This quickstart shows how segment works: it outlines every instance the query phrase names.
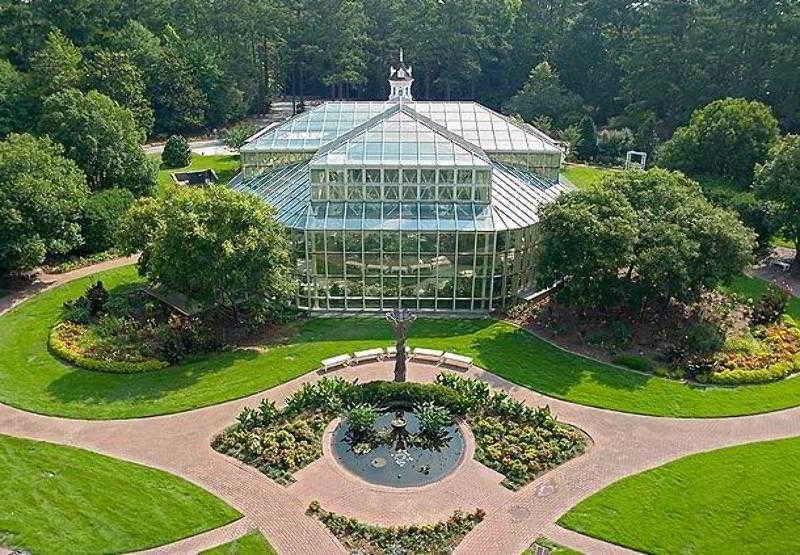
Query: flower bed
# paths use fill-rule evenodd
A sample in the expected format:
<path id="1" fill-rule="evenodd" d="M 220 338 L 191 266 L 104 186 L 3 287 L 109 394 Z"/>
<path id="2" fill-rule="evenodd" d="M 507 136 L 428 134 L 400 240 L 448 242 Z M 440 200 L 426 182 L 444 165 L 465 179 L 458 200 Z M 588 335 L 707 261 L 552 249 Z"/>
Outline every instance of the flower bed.
<path id="1" fill-rule="evenodd" d="M 479 508 L 472 512 L 457 511 L 446 521 L 433 524 L 403 526 L 387 528 L 363 523 L 355 519 L 333 513 L 322 509 L 318 502 L 312 502 L 308 510 L 308 514 L 317 518 L 337 537 L 348 550 L 369 555 L 378 555 L 404 553 L 445 554 L 451 552 L 475 526 L 483 520 L 486 513 Z"/>
<path id="2" fill-rule="evenodd" d="M 587 445 L 587 437 L 574 428 L 560 423 L 552 416 L 548 407 L 533 409 L 501 392 L 493 391 L 485 382 L 460 377 L 450 373 L 441 373 L 434 384 L 372 382 L 357 386 L 338 378 L 324 378 L 315 384 L 306 384 L 288 399 L 285 408 L 278 410 L 273 403 L 264 401 L 258 410 L 247 408 L 239 415 L 237 423 L 215 438 L 211 445 L 217 450 L 254 466 L 265 474 L 282 483 L 292 482 L 291 474 L 320 457 L 322 435 L 328 423 L 339 414 L 357 422 L 371 422 L 371 408 L 412 401 L 432 427 L 440 426 L 448 414 L 463 417 L 472 427 L 476 442 L 476 460 L 505 475 L 504 485 L 512 490 L 525 485 L 541 473 L 582 453 Z M 437 407 L 447 409 L 444 415 Z"/>
<path id="3" fill-rule="evenodd" d="M 717 384 L 734 385 L 749 383 L 764 383 L 781 379 L 800 371 L 800 328 L 789 317 L 780 322 L 756 329 L 752 336 L 741 337 L 727 342 L 722 351 L 710 360 L 710 381 Z"/>

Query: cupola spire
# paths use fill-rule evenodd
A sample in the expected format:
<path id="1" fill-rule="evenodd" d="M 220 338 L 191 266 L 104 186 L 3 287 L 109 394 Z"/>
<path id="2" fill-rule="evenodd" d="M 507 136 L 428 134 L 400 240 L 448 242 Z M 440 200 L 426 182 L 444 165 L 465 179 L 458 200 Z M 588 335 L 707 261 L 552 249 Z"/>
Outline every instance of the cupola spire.
<path id="1" fill-rule="evenodd" d="M 389 101 L 413 101 L 411 88 L 414 81 L 413 76 L 413 70 L 411 66 L 405 66 L 403 49 L 401 47 L 399 58 L 399 67 L 390 66 L 390 75 L 389 79 L 390 89 Z"/>

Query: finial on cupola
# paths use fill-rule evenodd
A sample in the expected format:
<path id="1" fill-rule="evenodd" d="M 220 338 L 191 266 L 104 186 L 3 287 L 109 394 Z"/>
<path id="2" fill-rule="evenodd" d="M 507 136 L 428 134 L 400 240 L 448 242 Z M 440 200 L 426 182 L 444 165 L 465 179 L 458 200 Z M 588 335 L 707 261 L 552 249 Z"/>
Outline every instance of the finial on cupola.
<path id="1" fill-rule="evenodd" d="M 413 70 L 411 66 L 406 66 L 404 62 L 404 53 L 401 47 L 399 58 L 399 67 L 390 66 L 390 76 L 389 80 L 390 86 L 390 90 L 389 101 L 413 101 L 411 90 L 413 82 Z"/>

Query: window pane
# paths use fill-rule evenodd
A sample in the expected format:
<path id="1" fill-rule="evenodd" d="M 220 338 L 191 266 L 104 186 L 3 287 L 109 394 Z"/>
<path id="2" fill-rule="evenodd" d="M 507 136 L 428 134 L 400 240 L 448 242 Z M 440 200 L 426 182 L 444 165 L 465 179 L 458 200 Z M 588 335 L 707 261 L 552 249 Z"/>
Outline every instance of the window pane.
<path id="1" fill-rule="evenodd" d="M 403 200 L 417 200 L 417 185 L 403 185 Z"/>
<path id="2" fill-rule="evenodd" d="M 488 202 L 489 198 L 489 186 L 480 186 L 480 185 L 475 188 L 475 200 L 479 202 Z"/>
<path id="3" fill-rule="evenodd" d="M 332 170 L 327 173 L 330 183 L 344 183 L 345 179 L 345 175 L 343 170 Z"/>
<path id="4" fill-rule="evenodd" d="M 366 199 L 372 201 L 381 200 L 381 189 L 380 185 L 366 185 Z"/>
<path id="5" fill-rule="evenodd" d="M 395 169 L 384 169 L 384 183 L 399 183 L 399 170 Z"/>
<path id="6" fill-rule="evenodd" d="M 476 170 L 476 183 L 480 185 L 488 185 L 490 182 L 490 172 L 487 170 Z"/>
<path id="7" fill-rule="evenodd" d="M 363 186 L 359 185 L 347 185 L 348 196 L 348 200 L 363 200 Z"/>
<path id="8" fill-rule="evenodd" d="M 311 183 L 325 183 L 325 174 L 326 176 L 325 170 L 313 169 L 311 172 Z"/>
<path id="9" fill-rule="evenodd" d="M 420 182 L 422 183 L 431 184 L 435 183 L 436 174 L 435 170 L 429 169 L 422 169 L 420 172 Z"/>
<path id="10" fill-rule="evenodd" d="M 438 200 L 453 200 L 454 191 L 452 186 L 444 186 L 440 185 L 438 188 Z"/>
<path id="11" fill-rule="evenodd" d="M 454 183 L 455 178 L 455 174 L 454 170 L 439 170 L 439 183 L 445 183 L 450 184 Z"/>
<path id="12" fill-rule="evenodd" d="M 348 169 L 348 182 L 353 183 L 363 183 L 363 170 L 359 169 Z"/>
<path id="13" fill-rule="evenodd" d="M 380 169 L 366 169 L 366 183 L 381 183 L 381 173 Z"/>
<path id="14" fill-rule="evenodd" d="M 435 187 L 431 186 L 422 186 L 420 189 L 420 199 L 425 200 L 434 200 L 435 196 Z"/>
<path id="15" fill-rule="evenodd" d="M 345 192 L 344 185 L 329 185 L 329 195 L 332 200 L 345 200 Z"/>
<path id="16" fill-rule="evenodd" d="M 472 170 L 458 170 L 458 183 L 468 184 L 472 184 Z"/>
<path id="17" fill-rule="evenodd" d="M 384 193 L 384 198 L 387 200 L 399 200 L 399 185 L 384 185 L 383 189 Z"/>
<path id="18" fill-rule="evenodd" d="M 405 169 L 403 172 L 403 183 L 417 183 L 417 170 L 413 170 Z"/>
<path id="19" fill-rule="evenodd" d="M 467 201 L 471 200 L 472 190 L 472 186 L 457 186 L 457 200 Z"/>
<path id="20" fill-rule="evenodd" d="M 325 200 L 327 195 L 326 194 L 327 192 L 326 187 L 323 183 L 322 185 L 316 185 L 312 186 L 312 200 Z"/>

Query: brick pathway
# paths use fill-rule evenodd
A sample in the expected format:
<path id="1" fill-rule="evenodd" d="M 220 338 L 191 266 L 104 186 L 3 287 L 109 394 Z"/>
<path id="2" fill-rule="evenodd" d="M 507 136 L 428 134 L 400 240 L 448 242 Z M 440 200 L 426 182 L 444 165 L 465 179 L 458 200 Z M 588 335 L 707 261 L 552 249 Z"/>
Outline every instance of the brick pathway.
<path id="1" fill-rule="evenodd" d="M 468 372 L 532 405 L 549 405 L 561 420 L 578 426 L 590 435 L 594 443 L 587 453 L 549 472 L 516 493 L 499 487 L 500 476 L 469 459 L 448 479 L 416 492 L 390 491 L 363 482 L 344 473 L 335 462 L 322 458 L 297 474 L 298 482 L 288 487 L 280 486 L 250 467 L 213 451 L 209 444 L 213 436 L 231 423 L 243 406 L 255 406 L 263 397 L 281 401 L 303 383 L 320 379 L 314 372 L 267 391 L 244 399 L 179 414 L 133 420 L 109 421 L 81 421 L 42 416 L 0 405 L 0 433 L 76 446 L 172 472 L 197 484 L 235 506 L 246 517 L 236 523 L 154 550 L 149 553 L 187 553 L 230 541 L 254 527 L 260 530 L 281 553 L 306 555 L 340 553 L 345 550 L 319 522 L 303 513 L 312 499 L 319 499 L 325 507 L 375 523 L 392 524 L 439 520 L 458 508 L 471 509 L 479 506 L 488 512 L 485 520 L 459 545 L 458 554 L 518 554 L 540 534 L 588 553 L 627 553 L 624 549 L 559 528 L 555 520 L 582 499 L 625 476 L 666 463 L 684 455 L 731 445 L 800 435 L 800 408 L 755 416 L 720 419 L 672 419 L 632 415 L 578 405 L 540 395 L 477 368 Z M 32 293 L 105 269 L 131 263 L 133 259 L 119 259 L 56 276 L 40 276 L 40 284 L 0 302 L 0 313 Z M 363 381 L 392 378 L 391 363 L 373 363 L 336 372 L 345 378 Z M 409 380 L 430 382 L 440 370 L 430 365 L 409 363 Z"/>
<path id="2" fill-rule="evenodd" d="M 110 421 L 80 421 L 41 416 L 0 405 L 0 429 L 3 433 L 81 447 L 172 472 L 194 482 L 229 502 L 247 517 L 248 525 L 260 529 L 282 554 L 341 553 L 343 548 L 317 521 L 303 514 L 311 499 L 320 498 L 338 511 L 374 522 L 399 524 L 418 520 L 417 514 L 433 516 L 449 513 L 459 505 L 479 503 L 488 516 L 459 546 L 458 553 L 519 553 L 539 535 L 545 532 L 557 539 L 593 552 L 623 552 L 618 548 L 556 528 L 553 522 L 580 500 L 620 478 L 662 464 L 686 454 L 747 442 L 800 435 L 800 408 L 763 415 L 725 419 L 670 419 L 633 415 L 576 405 L 540 395 L 477 368 L 468 372 L 533 405 L 549 404 L 560 419 L 583 428 L 595 442 L 587 453 L 546 474 L 518 492 L 501 490 L 491 472 L 473 474 L 471 462 L 458 469 L 464 477 L 417 495 L 390 493 L 343 475 L 326 461 L 315 463 L 298 474 L 298 482 L 288 488 L 275 484 L 257 471 L 211 450 L 209 443 L 213 435 L 231 423 L 243 406 L 253 406 L 263 397 L 280 401 L 303 383 L 320 378 L 315 372 L 252 397 L 185 413 L 134 420 Z M 336 373 L 351 380 L 391 379 L 391 363 L 372 363 Z M 430 382 L 440 370 L 430 365 L 410 363 L 409 380 Z M 220 540 L 228 541 L 223 529 Z"/>

